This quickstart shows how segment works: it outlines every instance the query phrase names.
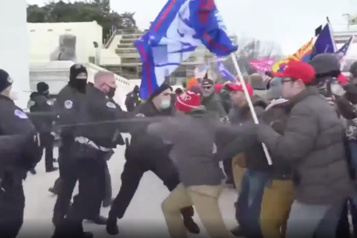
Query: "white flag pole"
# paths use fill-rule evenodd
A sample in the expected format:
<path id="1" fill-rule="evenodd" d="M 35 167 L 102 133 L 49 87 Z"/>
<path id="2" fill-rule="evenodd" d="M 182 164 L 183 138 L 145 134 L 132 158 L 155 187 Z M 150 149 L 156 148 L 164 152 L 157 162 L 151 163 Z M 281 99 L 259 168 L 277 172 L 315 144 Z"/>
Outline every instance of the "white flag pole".
<path id="1" fill-rule="evenodd" d="M 239 67 L 238 62 L 234 53 L 232 53 L 231 56 L 235 67 L 239 78 L 241 79 L 240 82 L 242 84 L 243 90 L 249 106 L 251 114 L 253 118 L 255 124 L 259 124 L 259 122 L 252 102 L 249 94 L 242 74 Z M 272 162 L 270 154 L 265 144 L 263 143 L 262 142 L 262 146 L 269 165 L 272 165 Z"/>

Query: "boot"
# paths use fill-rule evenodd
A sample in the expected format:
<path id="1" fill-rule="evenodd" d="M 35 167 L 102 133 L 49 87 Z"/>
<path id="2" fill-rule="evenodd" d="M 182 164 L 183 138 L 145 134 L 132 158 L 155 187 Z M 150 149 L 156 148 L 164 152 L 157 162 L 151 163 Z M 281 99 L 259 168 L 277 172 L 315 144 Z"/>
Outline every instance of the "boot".
<path id="1" fill-rule="evenodd" d="M 58 195 L 60 189 L 62 185 L 62 180 L 63 179 L 60 178 L 56 179 L 56 180 L 53 187 L 48 189 L 50 190 L 49 191 L 55 195 Z"/>
<path id="2" fill-rule="evenodd" d="M 245 237 L 245 235 L 242 228 L 239 226 L 235 227 L 235 228 L 231 230 L 231 233 L 236 237 Z"/>
<path id="3" fill-rule="evenodd" d="M 91 218 L 86 218 L 86 220 L 91 221 L 96 224 L 99 225 L 103 225 L 107 224 L 107 218 L 104 217 L 99 215 L 99 216 Z"/>
<path id="4" fill-rule="evenodd" d="M 46 173 L 54 172 L 58 170 L 58 168 L 56 167 L 51 167 L 53 168 L 46 169 Z"/>
<path id="5" fill-rule="evenodd" d="M 109 215 L 108 219 L 107 220 L 106 226 L 106 230 L 109 235 L 118 235 L 119 233 L 119 229 L 117 223 L 117 218 Z"/>
<path id="6" fill-rule="evenodd" d="M 191 233 L 195 234 L 199 234 L 200 232 L 200 230 L 198 226 L 194 221 L 192 217 L 193 217 L 194 213 L 193 207 L 191 206 L 192 207 L 188 207 L 181 209 L 181 213 L 183 218 L 184 224 L 187 230 Z"/>

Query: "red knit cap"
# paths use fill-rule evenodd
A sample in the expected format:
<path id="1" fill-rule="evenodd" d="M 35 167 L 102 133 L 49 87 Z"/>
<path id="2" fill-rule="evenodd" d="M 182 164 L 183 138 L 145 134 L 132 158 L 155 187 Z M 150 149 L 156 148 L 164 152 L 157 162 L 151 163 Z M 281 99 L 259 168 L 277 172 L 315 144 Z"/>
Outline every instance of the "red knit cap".
<path id="1" fill-rule="evenodd" d="M 200 95 L 190 91 L 186 91 L 186 92 L 179 96 L 176 101 L 176 108 L 178 111 L 185 112 L 185 113 L 189 112 L 193 109 L 197 108 L 197 107 L 201 106 L 201 100 Z"/>

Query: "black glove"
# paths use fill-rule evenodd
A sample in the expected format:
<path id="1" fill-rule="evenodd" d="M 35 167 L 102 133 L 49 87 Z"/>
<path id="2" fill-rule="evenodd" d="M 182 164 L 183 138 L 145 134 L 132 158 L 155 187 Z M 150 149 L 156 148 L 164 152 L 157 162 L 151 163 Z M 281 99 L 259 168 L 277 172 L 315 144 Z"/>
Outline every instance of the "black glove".
<path id="1" fill-rule="evenodd" d="M 347 99 L 343 97 L 339 97 L 335 96 L 335 103 L 337 106 L 338 110 L 345 119 L 350 120 L 351 120 L 357 117 L 357 112 L 353 105 Z"/>
<path id="2" fill-rule="evenodd" d="M 32 133 L 25 137 L 22 154 L 20 163 L 22 167 L 23 167 L 29 170 L 35 167 L 36 165 L 41 159 L 43 151 L 41 146 L 40 145 L 40 139 L 38 134 Z"/>

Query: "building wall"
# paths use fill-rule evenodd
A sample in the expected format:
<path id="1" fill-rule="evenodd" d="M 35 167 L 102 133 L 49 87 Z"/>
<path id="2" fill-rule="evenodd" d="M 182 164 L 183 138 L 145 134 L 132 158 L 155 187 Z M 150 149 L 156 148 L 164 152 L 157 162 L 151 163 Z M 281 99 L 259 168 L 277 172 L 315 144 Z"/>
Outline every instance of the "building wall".
<path id="1" fill-rule="evenodd" d="M 89 57 L 96 57 L 96 51 L 92 42 L 97 42 L 101 50 L 102 46 L 102 27 L 94 21 L 95 22 L 59 23 L 28 23 L 27 27 L 30 38 L 30 50 L 29 54 L 31 62 L 44 62 L 49 61 L 50 55 L 59 45 L 59 39 L 60 35 L 67 34 L 75 35 L 77 39 L 76 50 L 77 58 L 78 62 L 85 63 L 89 61 Z"/>
<path id="2" fill-rule="evenodd" d="M 14 80 L 13 89 L 18 95 L 18 100 L 16 100 L 16 104 L 24 109 L 27 104 L 29 93 L 24 93 L 29 90 L 29 68 L 28 51 L 29 49 L 28 38 L 26 23 L 26 9 L 27 5 L 25 0 L 17 0 L 15 1 L 2 1 L 0 9 L 0 27 L 1 31 L 0 44 L 0 68 L 6 70 Z"/>

